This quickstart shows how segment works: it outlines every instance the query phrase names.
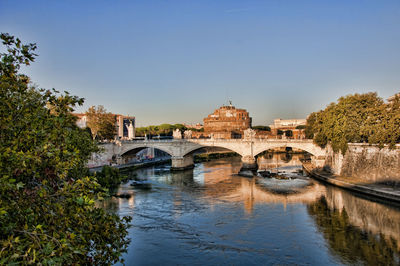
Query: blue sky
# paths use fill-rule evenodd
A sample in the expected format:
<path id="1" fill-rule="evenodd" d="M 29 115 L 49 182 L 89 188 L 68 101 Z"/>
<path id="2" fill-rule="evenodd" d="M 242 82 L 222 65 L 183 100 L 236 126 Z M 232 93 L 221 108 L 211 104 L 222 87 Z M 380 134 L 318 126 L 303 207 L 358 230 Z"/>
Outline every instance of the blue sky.
<path id="1" fill-rule="evenodd" d="M 104 105 L 108 111 L 136 116 L 138 126 L 163 123 L 198 123 L 215 109 L 231 100 L 236 107 L 248 109 L 255 125 L 267 125 L 275 118 L 304 118 L 311 112 L 321 109 L 342 95 L 375 91 L 384 99 L 400 91 L 400 1 L 302 1 L 298 0 L 288 1 L 233 1 L 216 0 L 182 1 L 110 1 L 46 1 L 0 0 L 0 30 L 19 37 L 26 42 L 37 42 L 39 56 L 32 66 L 24 70 L 38 86 L 68 91 L 86 99 L 85 105 L 77 111 L 84 111 L 91 105 Z"/>

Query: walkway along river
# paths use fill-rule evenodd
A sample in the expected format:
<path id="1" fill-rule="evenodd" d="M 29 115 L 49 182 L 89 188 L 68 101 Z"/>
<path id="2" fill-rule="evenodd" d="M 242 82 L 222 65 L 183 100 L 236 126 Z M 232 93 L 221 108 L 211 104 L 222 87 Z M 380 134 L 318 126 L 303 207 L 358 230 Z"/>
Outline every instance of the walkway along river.
<path id="1" fill-rule="evenodd" d="M 170 172 L 168 165 L 155 166 L 147 169 L 140 169 L 130 173 L 135 180 L 148 180 L 151 185 L 150 189 L 145 190 L 131 186 L 129 182 L 119 187 L 119 193 L 128 193 L 132 195 L 130 199 L 112 198 L 102 203 L 109 211 L 133 217 L 130 233 L 131 243 L 127 252 L 124 256 L 127 265 L 174 265 L 178 264 L 205 265 L 225 264 L 234 265 L 294 264 L 305 265 L 334 265 L 343 264 L 396 265 L 400 264 L 400 209 L 394 206 L 385 205 L 361 198 L 341 189 L 320 183 L 314 180 L 291 173 L 287 174 L 293 180 L 276 180 L 260 178 L 246 178 L 235 175 L 241 166 L 240 158 L 229 158 L 196 164 L 195 169 L 181 172 Z M 275 155 L 259 159 L 259 165 L 264 168 L 279 167 L 279 171 L 291 172 L 301 169 L 301 165 L 293 162 L 299 161 L 302 155 L 295 155 L 291 157 Z"/>

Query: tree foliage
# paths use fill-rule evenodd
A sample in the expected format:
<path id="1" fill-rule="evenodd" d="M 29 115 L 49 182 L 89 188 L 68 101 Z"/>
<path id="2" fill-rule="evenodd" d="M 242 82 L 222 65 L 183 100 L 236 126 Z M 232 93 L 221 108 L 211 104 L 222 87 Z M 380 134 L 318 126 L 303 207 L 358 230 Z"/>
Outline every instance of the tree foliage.
<path id="1" fill-rule="evenodd" d="M 376 93 L 366 93 L 364 94 L 355 94 L 339 98 L 338 103 L 332 103 L 323 110 L 311 114 L 308 118 L 305 132 L 307 138 L 313 138 L 315 143 L 323 147 L 329 143 L 335 152 L 340 151 L 344 154 L 348 147 L 348 143 L 363 143 L 378 144 L 382 147 L 387 143 L 392 149 L 400 140 L 400 117 L 399 100 L 397 97 L 394 102 L 386 104 Z"/>
<path id="2" fill-rule="evenodd" d="M 118 186 L 124 178 L 120 173 L 119 169 L 108 166 L 103 166 L 101 171 L 96 173 L 95 175 L 97 179 L 99 184 L 103 187 L 110 189 L 114 189 L 118 187 Z"/>
<path id="3" fill-rule="evenodd" d="M 87 121 L 87 125 L 90 129 L 92 134 L 93 139 L 98 139 L 102 140 L 109 139 L 113 139 L 116 133 L 116 126 L 115 128 L 116 121 L 116 117 L 114 114 L 107 112 L 105 108 L 101 105 L 97 106 L 91 106 L 86 112 Z"/>
<path id="4" fill-rule="evenodd" d="M 287 137 L 293 137 L 293 131 L 291 130 L 286 130 L 285 132 L 284 130 L 284 135 Z"/>
<path id="5" fill-rule="evenodd" d="M 298 125 L 298 127 L 297 125 L 295 129 L 300 129 L 301 130 L 306 128 L 306 126 L 304 125 Z"/>
<path id="6" fill-rule="evenodd" d="M 120 254 L 125 250 L 129 242 L 126 238 L 129 219 L 106 213 L 103 209 L 95 207 L 95 200 L 101 199 L 104 192 L 94 177 L 88 177 L 85 165 L 91 153 L 98 150 L 87 131 L 80 129 L 76 126 L 76 119 L 71 113 L 74 107 L 83 103 L 83 99 L 64 93 L 35 88 L 30 85 L 29 78 L 19 72 L 20 65 L 28 65 L 34 61 L 36 44 L 23 45 L 20 40 L 6 34 L 0 34 L 7 51 L 0 54 L 0 180 L 0 264 L 111 264 L 119 261 Z"/>
<path id="7" fill-rule="evenodd" d="M 253 126 L 252 129 L 263 131 L 269 131 L 270 133 L 271 129 L 269 126 L 265 126 L 260 125 L 256 126 Z"/>

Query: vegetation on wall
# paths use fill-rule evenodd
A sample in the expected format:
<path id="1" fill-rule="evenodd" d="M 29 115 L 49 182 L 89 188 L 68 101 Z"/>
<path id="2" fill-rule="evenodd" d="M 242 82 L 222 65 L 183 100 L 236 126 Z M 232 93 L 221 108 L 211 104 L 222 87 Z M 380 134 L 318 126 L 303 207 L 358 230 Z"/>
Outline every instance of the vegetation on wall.
<path id="1" fill-rule="evenodd" d="M 128 244 L 127 233 L 129 218 L 121 218 L 117 215 L 106 213 L 103 209 L 95 207 L 95 201 L 104 196 L 104 191 L 95 178 L 87 175 L 86 163 L 91 153 L 98 150 L 89 133 L 76 126 L 76 118 L 71 113 L 75 106 L 83 104 L 83 99 L 78 97 L 37 88 L 31 85 L 28 77 L 19 72 L 20 65 L 28 65 L 35 60 L 35 44 L 24 45 L 20 40 L 7 34 L 1 34 L 2 41 L 5 46 L 5 52 L 0 54 L 0 264 L 23 264 L 46 265 L 54 264 L 99 265 L 113 264 L 119 261 L 121 253 L 125 251 Z"/>
<path id="2" fill-rule="evenodd" d="M 357 94 L 341 97 L 336 103 L 332 103 L 323 110 L 311 114 L 308 118 L 305 132 L 307 138 L 312 138 L 317 145 L 324 147 L 329 143 L 335 152 L 341 151 L 344 154 L 348 148 L 347 143 L 362 143 L 379 144 L 381 148 L 387 143 L 391 149 L 395 144 L 400 142 L 400 104 L 398 96 L 392 103 L 386 103 L 375 93 L 366 93 L 364 94 Z"/>

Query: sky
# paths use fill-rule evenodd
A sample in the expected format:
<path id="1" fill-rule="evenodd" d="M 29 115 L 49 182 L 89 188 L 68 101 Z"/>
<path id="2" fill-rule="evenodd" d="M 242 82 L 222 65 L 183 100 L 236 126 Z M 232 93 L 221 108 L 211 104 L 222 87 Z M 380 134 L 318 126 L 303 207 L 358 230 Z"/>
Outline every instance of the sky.
<path id="1" fill-rule="evenodd" d="M 85 104 L 76 111 L 83 112 L 93 105 L 103 105 L 109 112 L 136 116 L 136 127 L 166 123 L 202 123 L 203 118 L 230 100 L 238 108 L 248 109 L 254 125 L 268 125 L 275 119 L 305 118 L 308 114 L 321 109 L 341 96 L 357 93 L 376 92 L 384 99 L 400 91 L 400 1 L 368 0 L 305 1 L 297 0 L 255 1 L 249 0 L 147 1 L 98 0 L 88 1 L 0 0 L 0 32 L 7 32 L 26 42 L 37 43 L 39 55 L 33 64 L 23 70 L 37 86 L 48 89 L 55 88 L 85 98 Z"/>

